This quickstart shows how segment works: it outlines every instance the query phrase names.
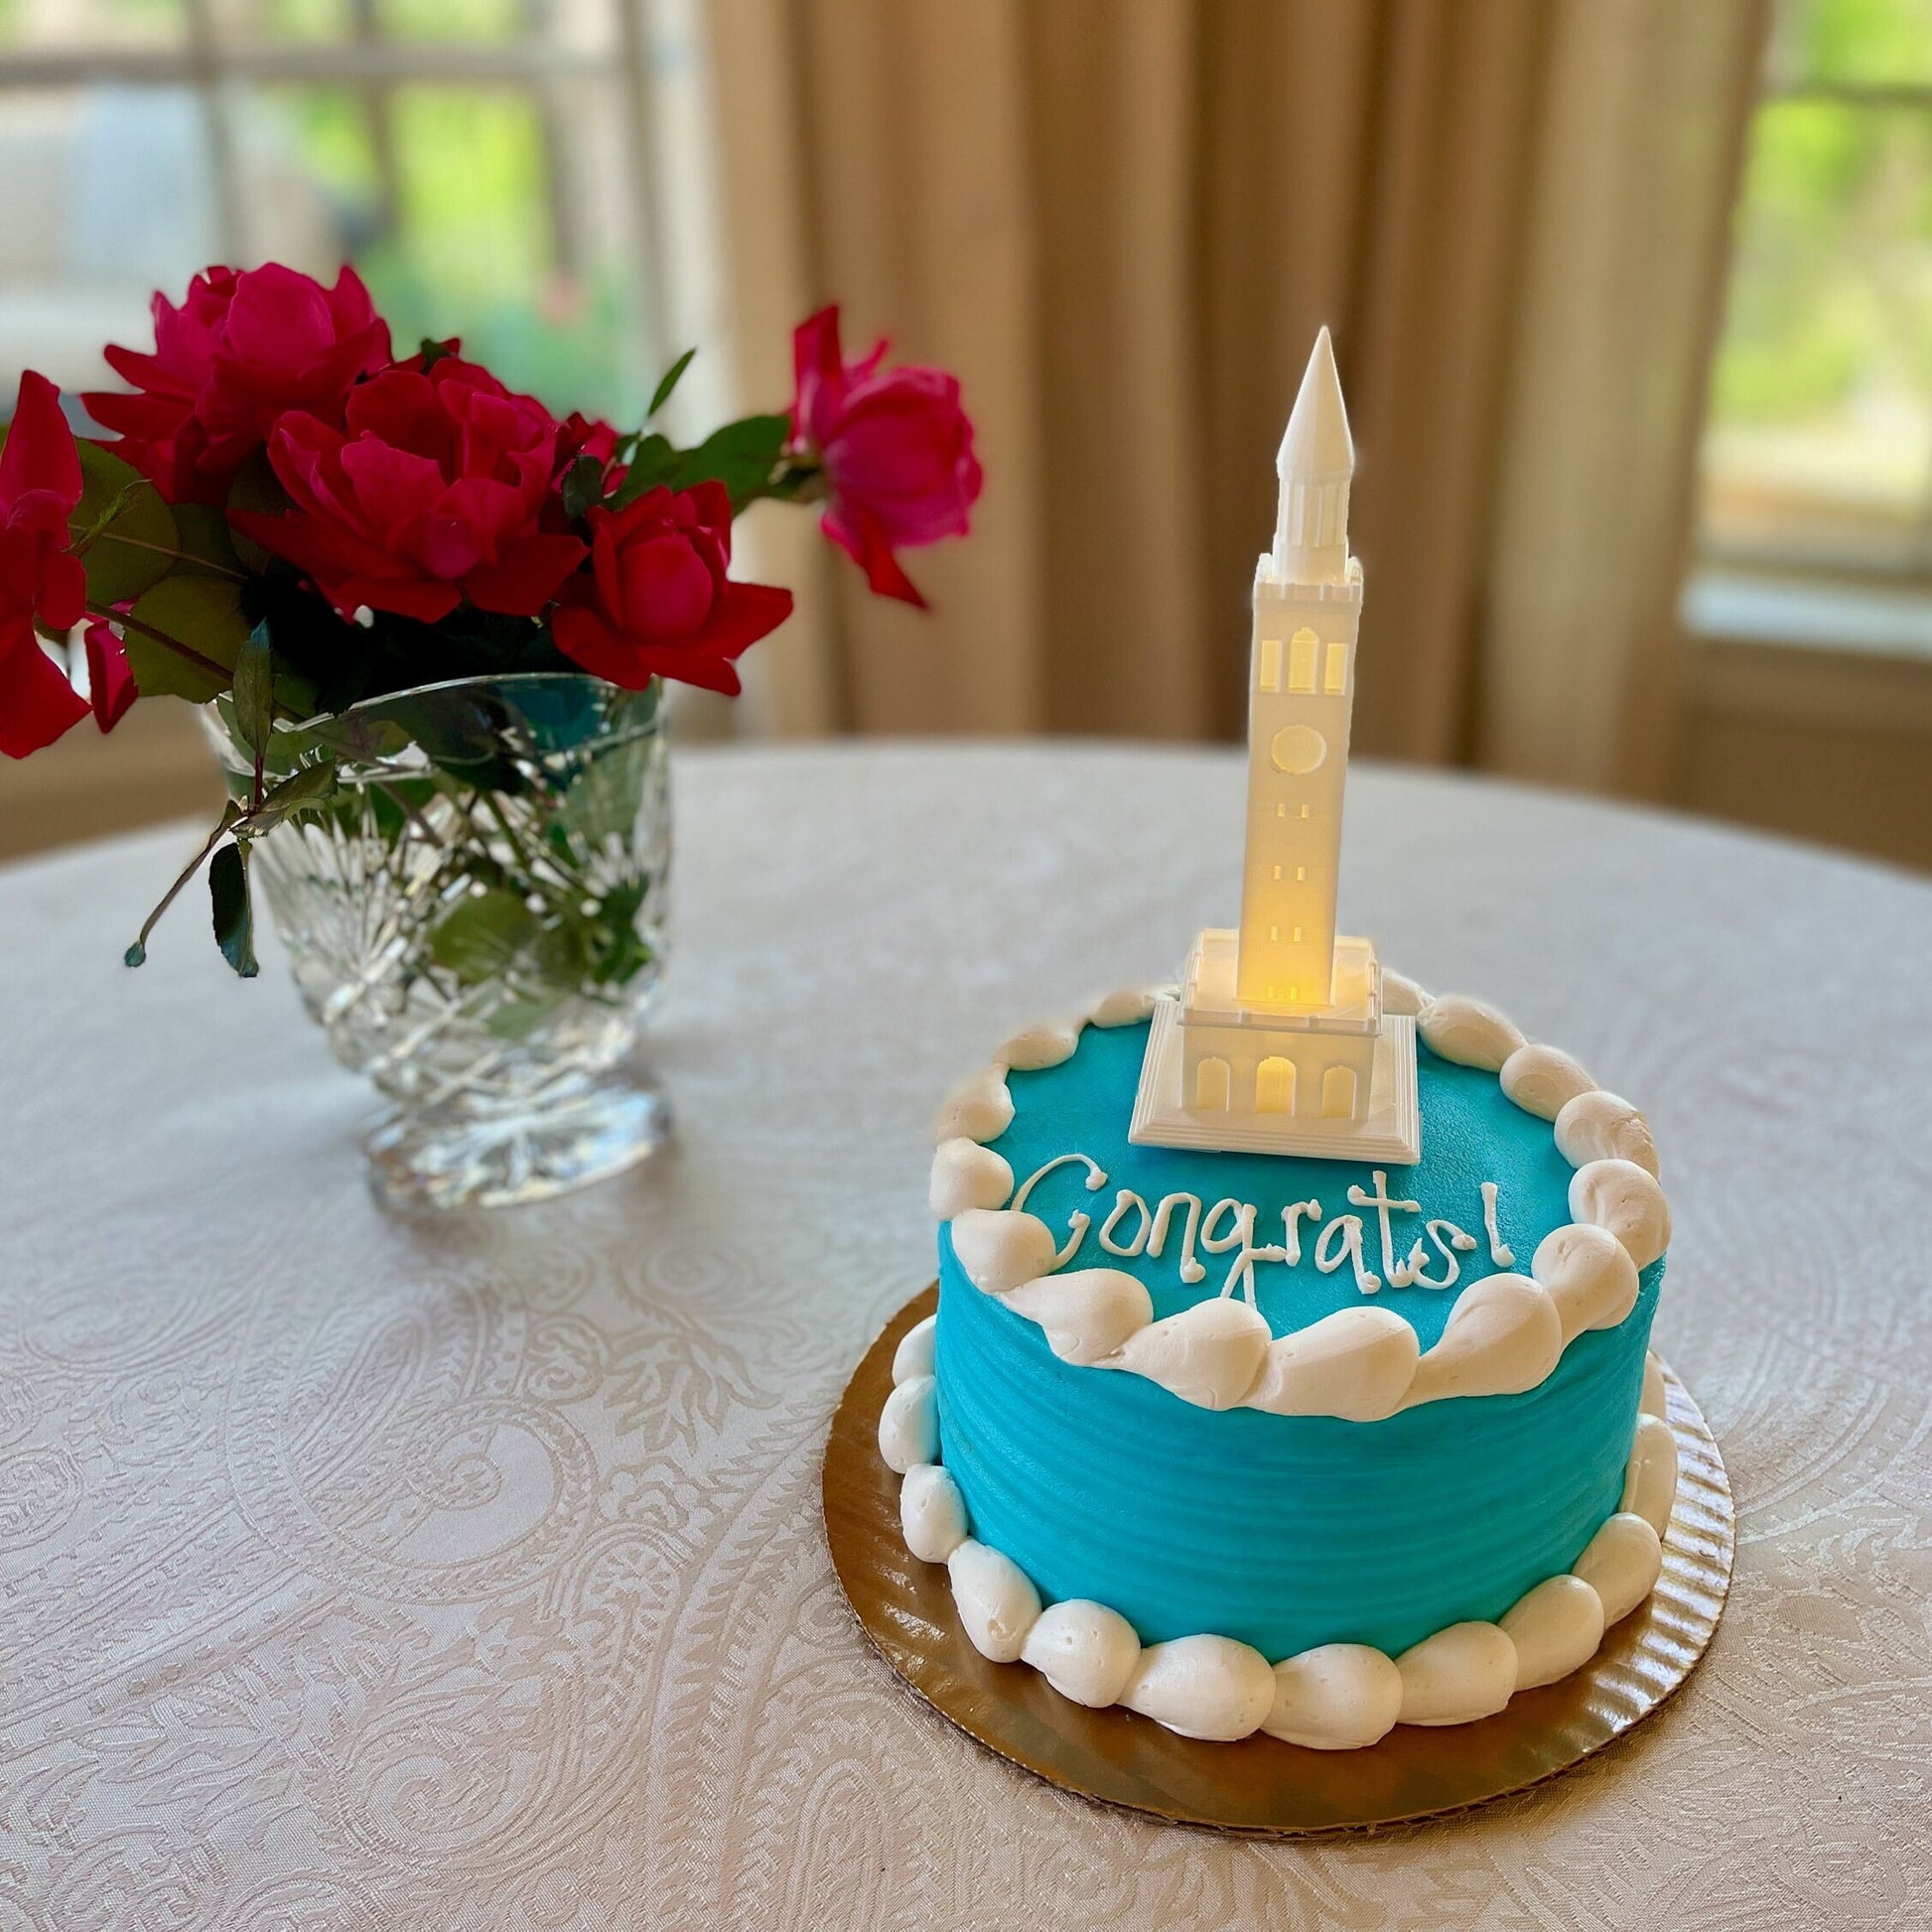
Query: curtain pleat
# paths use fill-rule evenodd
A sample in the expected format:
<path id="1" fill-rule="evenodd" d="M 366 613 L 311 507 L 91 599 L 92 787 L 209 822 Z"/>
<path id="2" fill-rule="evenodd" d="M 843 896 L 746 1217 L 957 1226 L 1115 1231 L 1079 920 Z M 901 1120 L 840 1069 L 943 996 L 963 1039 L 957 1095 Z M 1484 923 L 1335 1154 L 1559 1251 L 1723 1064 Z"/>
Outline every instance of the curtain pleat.
<path id="1" fill-rule="evenodd" d="M 1194 178 L 1196 37 L 1190 0 L 1061 0 L 1029 10 L 1030 86 L 1038 271 L 1041 593 L 1045 720 L 1050 730 L 1196 738 L 1210 729 L 1202 650 L 1196 319 Z"/>
<path id="2" fill-rule="evenodd" d="M 1501 500 L 1486 577 L 1491 605 L 1481 652 L 1478 757 L 1485 765 L 1529 778 L 1651 794 L 1668 789 L 1677 722 L 1675 601 L 1691 534 L 1696 440 L 1722 292 L 1730 213 L 1766 18 L 1759 0 L 1684 8 L 1673 0 L 1617 0 L 1561 9 L 1549 64 L 1547 122 L 1529 226 L 1528 262 L 1515 316 L 1518 341 L 1499 467 Z"/>
<path id="3" fill-rule="evenodd" d="M 1275 453 L 1316 327 L 1332 326 L 1358 447 L 1352 536 L 1368 577 L 1355 740 L 1363 750 L 1434 760 L 1508 755 L 1476 710 L 1496 703 L 1491 631 L 1502 597 L 1512 654 L 1553 595 L 1510 567 L 1510 544 L 1545 541 L 1546 489 L 1609 491 L 1562 422 L 1561 386 L 1591 383 L 1587 357 L 1534 332 L 1601 342 L 1550 288 L 1558 237 L 1626 275 L 1648 237 L 1672 257 L 1651 267 L 1669 313 L 1620 337 L 1671 363 L 1656 406 L 1672 421 L 1641 440 L 1647 518 L 1684 501 L 1725 205 L 1754 59 L 1760 0 L 1713 0 L 1695 34 L 1664 0 L 714 0 L 714 57 L 729 147 L 741 68 L 760 64 L 741 40 L 748 11 L 784 15 L 797 100 L 795 165 L 766 167 L 759 209 L 781 203 L 807 242 L 807 295 L 842 300 L 853 349 L 890 328 L 898 353 L 960 371 L 989 481 L 971 539 L 904 559 L 934 607 L 927 618 L 869 598 L 853 570 L 838 566 L 811 722 L 869 731 L 1067 731 L 1166 737 L 1229 736 L 1240 731 L 1251 572 L 1273 529 Z M 1657 85 L 1669 158 L 1644 158 L 1636 194 L 1621 150 L 1657 134 L 1625 69 Z M 1674 19 L 1698 46 L 1680 72 L 1662 76 Z M 1600 573 L 1573 542 L 1571 597 L 1588 600 Z M 1629 710 L 1620 671 L 1604 678 L 1612 740 Z M 1629 618 L 1595 628 L 1607 657 L 1630 654 Z M 1545 178 L 1553 168 L 1588 188 L 1553 207 Z M 1668 548 L 1649 539 L 1640 556 L 1661 582 Z M 1683 219 L 1651 205 L 1661 193 L 1695 210 Z"/>
<path id="4" fill-rule="evenodd" d="M 862 731 L 1023 732 L 1045 726 L 1041 519 L 1040 336 L 1035 254 L 1027 8 L 1014 0 L 800 0 L 799 33 L 806 97 L 804 178 L 817 258 L 814 300 L 840 300 L 850 353 L 887 332 L 901 358 L 938 362 L 961 373 L 990 482 L 970 541 L 910 554 L 908 570 L 934 608 L 930 618 L 869 595 L 852 569 L 836 575 L 846 723 Z"/>

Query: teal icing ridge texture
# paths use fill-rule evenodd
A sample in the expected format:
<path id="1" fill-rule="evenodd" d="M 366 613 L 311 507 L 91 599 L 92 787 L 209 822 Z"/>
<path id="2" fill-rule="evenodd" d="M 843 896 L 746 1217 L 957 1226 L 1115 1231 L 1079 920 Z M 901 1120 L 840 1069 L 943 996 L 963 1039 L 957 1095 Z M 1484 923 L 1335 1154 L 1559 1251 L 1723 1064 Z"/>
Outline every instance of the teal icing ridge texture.
<path id="1" fill-rule="evenodd" d="M 1457 1620 L 1499 1618 L 1529 1587 L 1568 1570 L 1620 1500 L 1664 1261 L 1642 1271 L 1638 1304 L 1616 1328 L 1576 1335 L 1550 1377 L 1527 1394 L 1440 1399 L 1374 1423 L 1197 1408 L 1139 1375 L 1068 1365 L 1052 1355 L 1038 1326 L 969 1283 L 942 1226 L 936 1353 L 940 1456 L 960 1487 L 977 1539 L 1010 1557 L 1048 1599 L 1090 1597 L 1121 1612 L 1146 1644 L 1206 1631 L 1246 1641 L 1272 1661 L 1329 1642 L 1366 1642 L 1393 1656 Z M 1050 1070 L 1010 1075 L 1016 1118 L 995 1146 L 1021 1180 L 1056 1154 L 1083 1152 L 1109 1175 L 1090 1193 L 1076 1165 L 1042 1179 L 1029 1205 L 1064 1237 L 1077 1210 L 1091 1222 L 1067 1268 L 1112 1267 L 1137 1273 L 1163 1316 L 1219 1292 L 1230 1256 L 1201 1255 L 1207 1279 L 1188 1287 L 1177 1278 L 1178 1219 L 1161 1258 L 1103 1253 L 1097 1232 L 1123 1186 L 1151 1201 L 1173 1190 L 1257 1203 L 1263 1225 L 1287 1200 L 1320 1198 L 1327 1218 L 1359 1213 L 1370 1262 L 1380 1273 L 1376 1215 L 1345 1197 L 1371 1176 L 1344 1164 L 1134 1148 L 1123 1138 L 1147 1029 L 1087 1030 L 1073 1058 Z M 1409 1240 L 1435 1215 L 1479 1236 L 1453 1291 L 1383 1288 L 1375 1299 L 1411 1320 L 1425 1349 L 1439 1336 L 1459 1289 L 1495 1271 L 1481 1217 L 1480 1181 L 1498 1182 L 1498 1230 L 1524 1270 L 1540 1236 L 1567 1221 L 1569 1169 L 1544 1122 L 1515 1109 L 1491 1075 L 1443 1061 L 1421 1052 L 1424 1163 L 1388 1173 L 1388 1192 L 1418 1199 L 1423 1214 L 1399 1217 Z M 1320 1275 L 1306 1252 L 1300 1266 L 1256 1265 L 1256 1303 L 1279 1335 L 1363 1300 L 1350 1267 Z"/>

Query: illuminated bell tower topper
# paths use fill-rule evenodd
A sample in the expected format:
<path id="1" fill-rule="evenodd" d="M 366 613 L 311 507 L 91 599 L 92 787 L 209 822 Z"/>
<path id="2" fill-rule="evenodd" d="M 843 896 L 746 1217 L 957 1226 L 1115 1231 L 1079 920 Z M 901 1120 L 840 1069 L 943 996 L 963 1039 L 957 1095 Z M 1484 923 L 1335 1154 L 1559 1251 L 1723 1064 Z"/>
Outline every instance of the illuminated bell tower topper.
<path id="1" fill-rule="evenodd" d="M 1360 564 L 1347 553 L 1347 506 L 1354 455 L 1329 336 L 1325 327 L 1318 336 L 1279 453 L 1280 503 L 1273 547 L 1257 561 L 1249 675 L 1248 790 L 1240 927 L 1199 933 L 1178 994 L 1157 1005 L 1129 1138 L 1135 1143 L 1413 1164 L 1420 1156 L 1414 1020 L 1383 1014 L 1381 967 L 1372 941 L 1335 934 L 1340 836 L 1363 586 Z"/>

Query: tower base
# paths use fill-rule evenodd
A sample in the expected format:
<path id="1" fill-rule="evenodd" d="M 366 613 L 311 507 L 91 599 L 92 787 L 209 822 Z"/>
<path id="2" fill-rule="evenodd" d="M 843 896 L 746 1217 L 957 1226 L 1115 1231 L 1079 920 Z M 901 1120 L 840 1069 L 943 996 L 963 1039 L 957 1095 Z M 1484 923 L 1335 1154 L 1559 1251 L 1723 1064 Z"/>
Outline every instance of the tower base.
<path id="1" fill-rule="evenodd" d="M 1366 1102 L 1348 1116 L 1225 1104 L 1236 1096 L 1223 1092 L 1220 1104 L 1197 1104 L 1200 1096 L 1186 1091 L 1183 1000 L 1166 997 L 1156 1004 L 1128 1137 L 1139 1145 L 1412 1165 L 1422 1158 L 1414 1018 L 1379 1014 L 1379 996 Z M 1214 1015 L 1213 1025 L 1255 1035 L 1263 1051 L 1279 1039 L 1279 1026 L 1264 1014 Z"/>

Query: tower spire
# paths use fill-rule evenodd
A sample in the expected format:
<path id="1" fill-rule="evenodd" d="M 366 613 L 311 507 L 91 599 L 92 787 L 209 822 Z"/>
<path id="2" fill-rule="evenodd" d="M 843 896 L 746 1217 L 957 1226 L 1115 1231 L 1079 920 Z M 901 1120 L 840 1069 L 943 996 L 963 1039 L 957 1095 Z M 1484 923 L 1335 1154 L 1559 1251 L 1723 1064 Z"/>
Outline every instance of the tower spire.
<path id="1" fill-rule="evenodd" d="M 1189 955 L 1178 994 L 1156 1003 L 1129 1138 L 1136 1144 L 1413 1164 L 1422 1149 L 1413 1018 L 1385 1011 L 1379 959 L 1373 941 L 1335 932 L 1344 789 L 1353 712 L 1355 655 L 1364 590 L 1362 569 L 1347 553 L 1347 507 L 1354 453 L 1328 331 L 1317 336 L 1279 453 L 1280 510 L 1273 548 L 1256 559 L 1248 668 L 1248 790 L 1239 926 L 1202 930 Z"/>
<path id="2" fill-rule="evenodd" d="M 1277 527 L 1271 560 L 1276 581 L 1299 583 L 1342 582 L 1347 572 L 1347 504 L 1354 464 L 1354 452 L 1329 333 L 1325 326 L 1319 331 L 1278 453 L 1277 468 L 1280 486 Z"/>

